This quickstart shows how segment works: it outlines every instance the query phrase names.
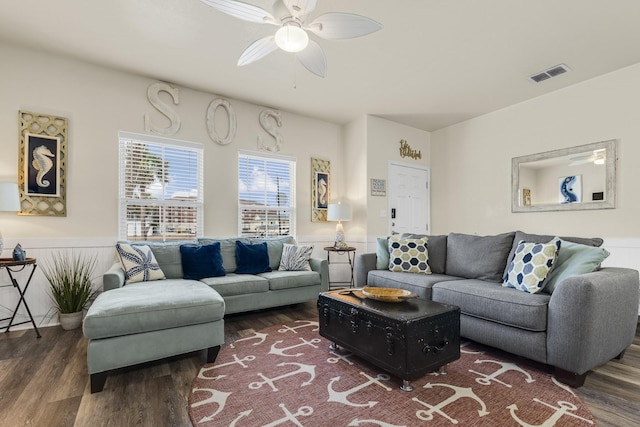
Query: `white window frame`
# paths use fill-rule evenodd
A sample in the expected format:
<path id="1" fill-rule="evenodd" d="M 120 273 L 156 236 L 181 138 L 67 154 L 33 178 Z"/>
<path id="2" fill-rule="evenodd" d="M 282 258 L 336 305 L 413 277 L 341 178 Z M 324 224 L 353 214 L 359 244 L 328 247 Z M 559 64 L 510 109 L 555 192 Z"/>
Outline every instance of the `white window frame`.
<path id="1" fill-rule="evenodd" d="M 118 135 L 119 143 L 119 239 L 124 240 L 147 240 L 146 236 L 131 237 L 128 233 L 128 225 L 127 218 L 128 206 L 161 206 L 161 212 L 166 212 L 166 208 L 175 207 L 191 207 L 196 208 L 195 235 L 188 235 L 188 239 L 195 237 L 201 237 L 203 233 L 204 202 L 203 173 L 203 165 L 204 149 L 202 144 L 127 132 L 120 131 Z M 195 200 L 171 199 L 165 199 L 163 194 L 161 198 L 151 199 L 128 198 L 126 194 L 125 182 L 126 164 L 126 157 L 125 144 L 129 141 L 145 144 L 159 148 L 183 149 L 196 154 L 196 163 L 195 178 L 197 182 L 197 194 Z M 181 240 L 186 237 L 170 236 L 166 227 L 167 221 L 163 214 L 164 219 L 160 221 L 161 241 L 172 240 Z M 153 240 L 159 240 L 156 236 Z"/>
<path id="2" fill-rule="evenodd" d="M 255 231 L 248 231 L 243 229 L 243 209 L 258 210 L 264 210 L 266 214 L 269 211 L 287 211 L 289 214 L 289 231 L 285 234 L 295 236 L 296 234 L 296 218 L 297 214 L 296 209 L 296 167 L 297 159 L 293 157 L 266 153 L 238 150 L 238 236 L 257 237 Z M 256 206 L 255 204 L 244 204 L 241 198 L 241 191 L 240 184 L 242 171 L 240 167 L 240 162 L 243 157 L 247 157 L 267 162 L 270 160 L 277 162 L 289 164 L 289 186 L 288 197 L 289 201 L 288 205 L 283 206 L 273 205 Z M 272 237 L 277 234 L 269 234 L 265 228 L 265 237 Z M 268 223 L 264 226 L 268 227 Z"/>

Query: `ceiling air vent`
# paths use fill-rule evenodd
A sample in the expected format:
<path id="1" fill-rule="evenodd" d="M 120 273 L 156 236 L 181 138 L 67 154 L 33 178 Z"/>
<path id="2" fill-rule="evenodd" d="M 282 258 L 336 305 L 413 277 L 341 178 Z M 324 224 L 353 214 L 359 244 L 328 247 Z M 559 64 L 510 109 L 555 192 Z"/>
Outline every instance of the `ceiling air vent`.
<path id="1" fill-rule="evenodd" d="M 552 78 L 570 71 L 570 68 L 564 64 L 560 64 L 555 66 L 536 74 L 529 76 L 530 80 L 536 83 L 539 83 L 545 80 Z"/>

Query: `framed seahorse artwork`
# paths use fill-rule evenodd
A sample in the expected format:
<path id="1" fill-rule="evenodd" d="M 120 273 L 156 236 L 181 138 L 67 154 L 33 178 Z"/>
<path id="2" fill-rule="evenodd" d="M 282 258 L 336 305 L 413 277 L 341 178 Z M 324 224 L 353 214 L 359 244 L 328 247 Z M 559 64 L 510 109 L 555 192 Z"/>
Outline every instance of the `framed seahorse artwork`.
<path id="1" fill-rule="evenodd" d="M 67 131 L 68 122 L 67 118 L 25 111 L 19 111 L 19 162 L 18 178 L 21 208 L 20 215 L 66 216 L 66 207 Z"/>
<path id="2" fill-rule="evenodd" d="M 60 169 L 59 165 L 60 161 L 60 138 L 56 137 L 41 135 L 27 133 L 25 145 L 25 194 L 30 195 L 48 197 L 60 197 L 59 175 Z"/>
<path id="3" fill-rule="evenodd" d="M 311 191 L 311 199 L 312 203 L 311 210 L 311 222 L 322 222 L 327 221 L 327 208 L 330 201 L 330 161 L 328 160 L 316 158 L 311 158 L 311 176 L 312 180 Z"/>

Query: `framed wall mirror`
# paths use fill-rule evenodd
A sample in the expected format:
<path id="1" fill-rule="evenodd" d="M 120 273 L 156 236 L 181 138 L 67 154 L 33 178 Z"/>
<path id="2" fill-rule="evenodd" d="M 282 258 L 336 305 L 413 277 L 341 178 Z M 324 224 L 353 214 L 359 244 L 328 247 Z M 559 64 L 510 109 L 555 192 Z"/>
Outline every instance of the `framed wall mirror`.
<path id="1" fill-rule="evenodd" d="M 615 208 L 616 176 L 616 139 L 513 158 L 512 163 L 512 212 L 526 212 L 605 209 Z"/>

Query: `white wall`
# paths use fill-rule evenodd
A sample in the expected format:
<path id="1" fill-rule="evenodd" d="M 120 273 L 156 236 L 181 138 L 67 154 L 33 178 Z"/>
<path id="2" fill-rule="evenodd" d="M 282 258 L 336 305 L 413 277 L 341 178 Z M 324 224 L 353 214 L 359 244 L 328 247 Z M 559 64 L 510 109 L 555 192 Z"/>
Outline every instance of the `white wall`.
<path id="1" fill-rule="evenodd" d="M 445 234 L 453 231 L 485 235 L 520 229 L 527 232 L 571 236 L 598 236 L 605 239 L 605 246 L 613 253 L 603 264 L 640 269 L 640 226 L 638 220 L 640 209 L 640 170 L 637 166 L 640 155 L 640 63 L 620 70 L 432 133 L 431 142 L 432 157 L 438 160 L 432 163 L 432 221 L 434 234 Z M 610 139 L 618 139 L 617 186 L 617 209 L 586 211 L 511 213 L 510 202 L 511 158 L 520 156 L 601 141 Z"/>
<path id="2" fill-rule="evenodd" d="M 144 115 L 149 114 L 154 122 L 166 125 L 169 121 L 147 101 L 147 87 L 156 80 L 68 59 L 0 44 L 0 156 L 0 181 L 17 181 L 18 159 L 18 110 L 25 110 L 67 117 L 68 121 L 67 217 L 22 216 L 0 211 L 0 229 L 5 237 L 6 249 L 1 256 L 10 256 L 10 249 L 19 241 L 31 256 L 38 256 L 39 262 L 45 262 L 49 253 L 64 248 L 81 248 L 86 251 L 98 253 L 101 258 L 100 275 L 111 261 L 118 230 L 118 130 L 145 134 Z M 221 146 L 211 141 L 206 126 L 206 112 L 209 104 L 217 95 L 179 87 L 179 105 L 172 107 L 181 118 L 181 129 L 170 138 L 203 143 L 205 148 L 204 160 L 205 200 L 204 235 L 209 236 L 237 236 L 237 150 L 257 150 L 257 139 L 259 135 L 269 145 L 274 141 L 260 126 L 258 119 L 260 112 L 267 107 L 229 99 L 237 114 L 237 135 L 230 145 Z M 321 247 L 333 241 L 334 223 L 312 223 L 310 209 L 311 157 L 321 157 L 331 160 L 332 182 L 343 182 L 342 126 L 336 124 L 282 111 L 282 126 L 279 130 L 284 140 L 280 153 L 297 158 L 297 237 L 300 242 L 315 243 L 314 256 L 326 256 Z M 39 271 L 34 277 L 27 297 L 39 322 L 49 310 L 48 285 Z M 15 305 L 17 292 L 10 288 L 0 288 L 0 318 Z M 0 271 L 0 285 L 8 283 L 8 277 L 4 271 Z M 167 103 L 171 102 L 168 94 L 162 92 L 161 97 Z"/>
<path id="3" fill-rule="evenodd" d="M 370 196 L 370 178 L 383 179 L 388 180 L 388 169 L 390 161 L 411 165 L 417 165 L 429 167 L 431 163 L 431 149 L 430 132 L 417 129 L 374 116 L 368 116 L 367 125 L 367 219 L 367 230 L 369 250 L 375 250 L 375 238 L 389 234 L 389 212 L 386 212 L 386 216 L 381 216 L 381 211 L 388 211 L 388 197 Z M 400 142 L 403 138 L 412 149 L 421 153 L 421 158 L 417 159 L 400 156 Z"/>

